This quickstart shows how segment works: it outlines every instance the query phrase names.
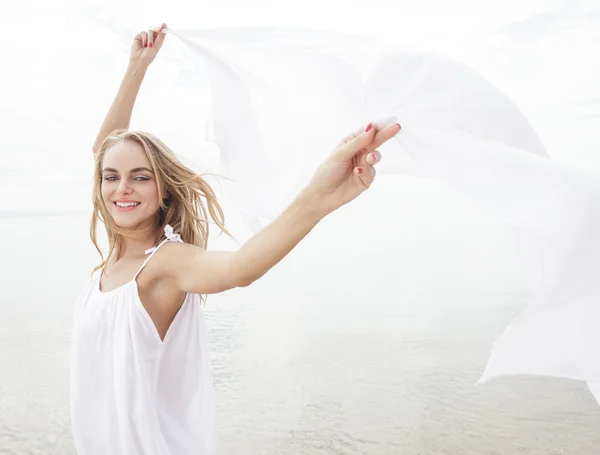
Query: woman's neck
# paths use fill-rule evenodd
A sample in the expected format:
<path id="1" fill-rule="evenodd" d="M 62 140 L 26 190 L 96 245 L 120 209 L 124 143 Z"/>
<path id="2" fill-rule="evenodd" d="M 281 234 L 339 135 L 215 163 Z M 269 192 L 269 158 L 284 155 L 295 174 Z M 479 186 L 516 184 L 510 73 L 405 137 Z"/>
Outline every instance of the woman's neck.
<path id="1" fill-rule="evenodd" d="M 134 238 L 122 237 L 119 250 L 117 254 L 117 260 L 121 260 L 136 259 L 145 256 L 147 250 L 155 246 L 156 234 L 150 231 L 141 235 L 141 231 L 137 231 L 139 235 Z"/>
<path id="2" fill-rule="evenodd" d="M 149 237 L 144 239 L 125 239 L 120 254 L 120 259 L 133 259 L 141 257 L 146 255 L 145 251 L 153 247 L 155 242 L 155 237 Z"/>

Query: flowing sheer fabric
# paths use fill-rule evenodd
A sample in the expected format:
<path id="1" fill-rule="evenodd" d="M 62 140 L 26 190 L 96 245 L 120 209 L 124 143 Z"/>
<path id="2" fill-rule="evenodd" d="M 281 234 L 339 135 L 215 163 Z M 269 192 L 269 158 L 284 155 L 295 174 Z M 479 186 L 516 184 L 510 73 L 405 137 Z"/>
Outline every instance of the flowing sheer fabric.
<path id="1" fill-rule="evenodd" d="M 229 28 L 192 31 L 168 31 L 186 43 L 195 57 L 204 64 L 210 78 L 212 102 L 211 138 L 220 148 L 227 192 L 254 230 L 277 215 L 307 181 L 313 171 L 340 137 L 373 119 L 382 119 L 382 124 L 397 120 L 402 126 L 401 132 L 381 149 L 386 155 L 378 169 L 378 173 L 405 174 L 440 181 L 520 229 L 526 231 L 542 250 L 540 285 L 528 306 L 497 341 L 481 381 L 502 375 L 533 374 L 585 380 L 600 401 L 600 363 L 596 359 L 600 342 L 600 331 L 595 327 L 600 319 L 600 232 L 598 221 L 600 213 L 599 178 L 551 160 L 528 121 L 508 98 L 470 68 L 442 56 L 414 50 L 389 47 L 363 38 L 325 32 L 286 30 L 271 28 Z"/>

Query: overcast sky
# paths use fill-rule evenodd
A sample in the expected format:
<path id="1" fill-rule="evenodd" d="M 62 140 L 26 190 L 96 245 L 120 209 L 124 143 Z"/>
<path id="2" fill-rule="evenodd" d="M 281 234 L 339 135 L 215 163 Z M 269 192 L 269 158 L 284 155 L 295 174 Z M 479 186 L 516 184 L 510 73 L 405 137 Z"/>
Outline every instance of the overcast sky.
<path id="1" fill-rule="evenodd" d="M 359 3 L 339 0 L 267 1 L 229 1 L 209 2 L 180 0 L 135 2 L 125 0 L 83 1 L 57 0 L 51 2 L 32 0 L 12 3 L 4 11 L 4 41 L 0 90 L 2 131 L 0 151 L 2 160 L 0 189 L 27 196 L 29 207 L 38 207 L 29 196 L 34 184 L 57 183 L 57 175 L 64 181 L 81 181 L 85 171 L 76 176 L 69 164 L 90 163 L 87 154 L 98 127 L 113 96 L 126 63 L 131 38 L 136 32 L 164 21 L 175 29 L 239 25 L 270 25 L 335 30 L 381 37 L 394 42 L 435 49 L 460 60 L 479 71 L 513 99 L 533 124 L 553 157 L 574 165 L 600 170 L 599 140 L 600 110 L 600 58 L 596 49 L 600 38 L 600 1 L 546 1 L 512 0 L 501 2 L 462 0 L 451 2 L 439 0 L 416 1 L 380 0 Z M 208 109 L 197 86 L 187 87 L 181 82 L 184 68 L 166 58 L 157 61 L 140 96 L 132 125 L 156 132 L 174 146 L 189 147 L 203 142 L 193 133 Z M 7 198 L 1 198 L 0 211 L 23 206 L 22 199 L 17 207 Z M 190 97 L 196 97 L 200 102 L 190 107 Z"/>
<path id="2" fill-rule="evenodd" d="M 127 62 L 130 43 L 136 32 L 166 22 L 172 29 L 190 29 L 244 25 L 269 25 L 349 32 L 439 51 L 473 67 L 506 93 L 529 119 L 554 159 L 600 172 L 600 58 L 597 47 L 600 42 L 600 0 L 554 1 L 509 0 L 501 2 L 474 0 L 418 0 L 374 0 L 359 3 L 346 0 L 260 1 L 222 0 L 215 2 L 180 0 L 135 2 L 126 0 L 81 1 L 63 0 L 48 1 L 31 0 L 12 3 L 3 9 L 3 49 L 0 94 L 1 135 L 0 140 L 0 216 L 13 216 L 17 213 L 72 211 L 89 213 L 89 187 L 91 167 L 91 144 L 118 86 Z M 132 127 L 154 132 L 181 155 L 192 157 L 200 166 L 210 168 L 216 161 L 216 150 L 204 141 L 204 122 L 209 108 L 200 83 L 189 83 L 202 74 L 190 74 L 177 58 L 176 38 L 170 37 L 148 75 L 135 109 Z M 447 197 L 434 186 L 419 186 L 407 191 L 412 182 L 382 182 L 356 205 L 386 212 L 391 209 L 382 194 L 393 194 L 394 212 L 403 218 L 402 225 L 418 243 L 418 237 L 432 234 L 422 229 L 450 213 L 455 217 L 443 225 L 471 239 L 478 226 L 484 225 L 490 233 L 489 221 L 475 218 L 471 208 Z M 505 235 L 499 226 L 495 235 Z M 434 256 L 439 245 L 430 248 Z"/>

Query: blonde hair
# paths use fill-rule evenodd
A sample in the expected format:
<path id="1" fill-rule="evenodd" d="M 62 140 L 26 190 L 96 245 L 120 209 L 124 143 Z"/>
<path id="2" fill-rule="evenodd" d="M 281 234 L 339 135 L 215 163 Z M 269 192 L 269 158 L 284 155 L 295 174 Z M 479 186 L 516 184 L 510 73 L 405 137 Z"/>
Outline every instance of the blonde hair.
<path id="1" fill-rule="evenodd" d="M 146 132 L 117 130 L 107 137 L 95 157 L 95 165 L 93 189 L 93 212 L 90 225 L 90 237 L 103 262 L 96 267 L 92 273 L 105 266 L 111 256 L 116 252 L 118 258 L 122 250 L 124 238 L 137 238 L 151 233 L 155 235 L 155 246 L 163 239 L 164 228 L 168 224 L 173 227 L 174 232 L 179 233 L 182 239 L 187 243 L 207 248 L 209 231 L 209 224 L 214 223 L 224 233 L 231 237 L 224 224 L 224 214 L 213 190 L 203 177 L 180 162 L 171 149 L 156 137 Z M 120 141 L 131 141 L 141 145 L 150 163 L 155 176 L 160 197 L 160 207 L 152 223 L 144 228 L 129 229 L 117 226 L 107 208 L 101 195 L 102 179 L 102 163 L 107 151 Z M 97 243 L 97 230 L 98 220 L 105 225 L 109 243 L 109 251 L 106 259 Z M 167 195 L 166 199 L 161 198 L 163 194 Z"/>

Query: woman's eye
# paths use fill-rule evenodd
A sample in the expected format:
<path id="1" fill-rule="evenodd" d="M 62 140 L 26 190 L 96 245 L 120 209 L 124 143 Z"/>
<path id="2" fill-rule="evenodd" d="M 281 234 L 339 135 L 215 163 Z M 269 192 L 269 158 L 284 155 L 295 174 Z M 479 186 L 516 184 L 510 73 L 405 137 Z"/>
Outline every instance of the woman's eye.
<path id="1" fill-rule="evenodd" d="M 141 176 L 134 177 L 134 180 L 137 181 L 148 181 L 149 179 L 148 177 L 142 176 Z M 103 179 L 106 181 L 113 181 L 117 180 L 117 177 L 115 176 L 107 176 Z"/>

